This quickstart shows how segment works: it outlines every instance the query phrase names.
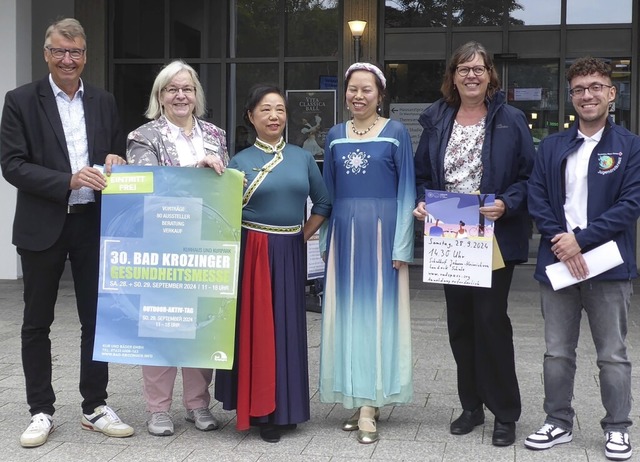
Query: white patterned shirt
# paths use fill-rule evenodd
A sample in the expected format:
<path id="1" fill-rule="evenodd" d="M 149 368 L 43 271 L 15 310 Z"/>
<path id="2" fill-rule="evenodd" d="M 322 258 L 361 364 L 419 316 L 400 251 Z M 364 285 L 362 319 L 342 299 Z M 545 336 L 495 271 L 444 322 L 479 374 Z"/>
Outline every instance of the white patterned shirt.
<path id="1" fill-rule="evenodd" d="M 485 132 L 485 116 L 475 125 L 464 126 L 455 121 L 445 152 L 444 163 L 445 187 L 446 191 L 471 194 L 479 190 L 483 170 L 481 154 Z"/>
<path id="2" fill-rule="evenodd" d="M 84 86 L 81 79 L 79 88 L 72 99 L 62 90 L 55 84 L 50 73 L 49 81 L 54 94 L 63 128 L 68 151 L 72 174 L 78 173 L 84 166 L 89 166 L 89 159 L 87 135 L 83 103 Z M 93 189 L 87 187 L 81 187 L 80 189 L 71 191 L 69 198 L 69 205 L 81 204 L 95 201 Z"/>

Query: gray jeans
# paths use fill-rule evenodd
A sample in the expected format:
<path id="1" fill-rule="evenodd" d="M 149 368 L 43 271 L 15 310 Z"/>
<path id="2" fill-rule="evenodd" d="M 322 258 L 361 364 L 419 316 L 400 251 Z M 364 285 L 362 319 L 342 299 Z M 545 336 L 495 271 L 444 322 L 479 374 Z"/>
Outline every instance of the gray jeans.
<path id="1" fill-rule="evenodd" d="M 578 342 L 582 309 L 586 312 L 597 355 L 602 403 L 607 415 L 600 421 L 604 431 L 624 431 L 632 424 L 629 417 L 631 406 L 631 364 L 627 357 L 625 341 L 627 333 L 627 315 L 633 290 L 631 281 L 586 281 L 555 292 L 548 284 L 540 284 L 542 313 L 545 321 L 545 333 L 546 351 L 543 362 L 545 395 L 544 409 L 547 414 L 545 423 L 556 425 L 568 430 L 572 429 L 575 412 L 571 405 L 576 367 L 576 349 Z"/>

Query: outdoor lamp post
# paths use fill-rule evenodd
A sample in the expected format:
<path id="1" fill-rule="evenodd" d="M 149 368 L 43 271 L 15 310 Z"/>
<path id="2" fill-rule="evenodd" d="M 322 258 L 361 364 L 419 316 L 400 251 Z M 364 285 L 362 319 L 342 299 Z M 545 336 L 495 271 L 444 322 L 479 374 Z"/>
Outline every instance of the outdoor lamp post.
<path id="1" fill-rule="evenodd" d="M 358 20 L 354 20 L 348 22 L 354 42 L 354 50 L 355 62 L 360 62 L 361 46 L 361 38 L 367 23 L 364 21 Z"/>

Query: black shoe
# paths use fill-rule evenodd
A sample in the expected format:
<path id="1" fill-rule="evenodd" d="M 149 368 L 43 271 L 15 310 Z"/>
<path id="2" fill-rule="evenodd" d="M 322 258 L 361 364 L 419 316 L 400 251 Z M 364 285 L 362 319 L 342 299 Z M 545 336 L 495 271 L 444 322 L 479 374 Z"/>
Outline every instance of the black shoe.
<path id="1" fill-rule="evenodd" d="M 287 424 L 283 425 L 279 425 L 279 427 L 281 430 L 290 431 L 294 430 L 297 428 L 297 424 Z"/>
<path id="2" fill-rule="evenodd" d="M 515 441 L 516 433 L 516 426 L 515 422 L 510 422 L 504 423 L 500 422 L 496 419 L 494 423 L 494 430 L 492 438 L 492 444 L 495 446 L 508 446 L 512 445 Z"/>
<path id="3" fill-rule="evenodd" d="M 275 425 L 269 424 L 265 424 L 260 426 L 260 437 L 266 442 L 272 443 L 276 443 L 280 441 L 280 429 Z"/>
<path id="4" fill-rule="evenodd" d="M 462 414 L 450 424 L 450 433 L 456 435 L 462 435 L 470 433 L 475 427 L 484 423 L 484 411 L 482 407 L 480 407 L 473 411 L 463 410 Z"/>

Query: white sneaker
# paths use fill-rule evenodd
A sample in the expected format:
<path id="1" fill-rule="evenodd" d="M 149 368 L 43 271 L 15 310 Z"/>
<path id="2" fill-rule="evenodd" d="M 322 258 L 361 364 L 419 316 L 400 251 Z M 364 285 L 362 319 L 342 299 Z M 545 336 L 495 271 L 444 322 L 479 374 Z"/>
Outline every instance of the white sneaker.
<path id="1" fill-rule="evenodd" d="M 134 433 L 134 429 L 130 426 L 121 421 L 115 412 L 109 406 L 103 405 L 95 408 L 95 413 L 88 415 L 84 413 L 81 420 L 82 428 L 87 430 L 100 432 L 110 437 L 126 437 L 130 436 Z"/>
<path id="2" fill-rule="evenodd" d="M 628 433 L 617 431 L 607 431 L 605 434 L 606 441 L 605 446 L 605 456 L 611 460 L 627 460 L 633 455 Z"/>
<path id="3" fill-rule="evenodd" d="M 166 412 L 156 412 L 152 413 L 148 422 L 147 423 L 148 432 L 152 435 L 157 436 L 170 436 L 174 434 L 174 425 L 172 421 L 171 416 Z"/>
<path id="4" fill-rule="evenodd" d="M 542 428 L 536 432 L 528 436 L 525 441 L 524 444 L 527 448 L 537 450 L 550 448 L 558 444 L 572 442 L 572 432 L 564 429 L 555 425 L 545 423 Z"/>
<path id="5" fill-rule="evenodd" d="M 43 445 L 47 441 L 49 434 L 53 432 L 54 428 L 52 418 L 50 415 L 43 413 L 39 413 L 31 417 L 31 421 L 27 429 L 22 434 L 20 438 L 20 443 L 22 447 L 35 447 Z"/>

